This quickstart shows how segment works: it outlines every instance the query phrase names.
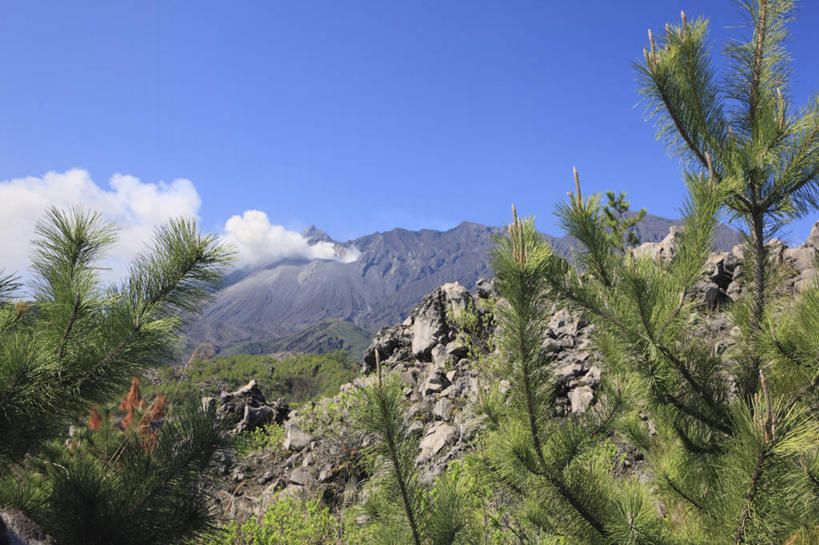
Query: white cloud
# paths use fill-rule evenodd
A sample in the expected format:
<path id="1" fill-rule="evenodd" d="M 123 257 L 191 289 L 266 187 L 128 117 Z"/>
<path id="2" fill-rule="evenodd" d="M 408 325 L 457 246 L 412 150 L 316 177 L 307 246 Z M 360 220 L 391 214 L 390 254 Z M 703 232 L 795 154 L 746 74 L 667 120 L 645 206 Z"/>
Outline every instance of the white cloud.
<path id="1" fill-rule="evenodd" d="M 185 178 L 169 182 L 147 183 L 131 175 L 116 174 L 110 178 L 107 188 L 99 186 L 84 169 L 73 169 L 62 173 L 50 172 L 40 177 L 26 177 L 0 181 L 0 246 L 3 250 L 0 259 L 0 269 L 25 275 L 30 263 L 31 242 L 37 222 L 51 206 L 63 209 L 78 205 L 100 213 L 118 227 L 118 241 L 102 265 L 110 269 L 103 277 L 107 280 L 120 280 L 127 274 L 128 262 L 150 242 L 154 229 L 176 216 L 197 217 L 202 201 L 193 183 Z M 341 247 L 329 242 L 310 243 L 300 234 L 271 223 L 263 211 L 249 210 L 229 218 L 224 227 L 223 240 L 234 244 L 238 254 L 235 264 L 240 267 L 270 264 L 288 259 L 355 261 L 361 253 L 354 247 Z"/>
<path id="2" fill-rule="evenodd" d="M 311 245 L 306 238 L 297 232 L 289 231 L 280 225 L 272 225 L 264 212 L 256 210 L 247 210 L 240 216 L 235 214 L 226 222 L 224 240 L 234 245 L 237 250 L 237 267 L 250 267 L 270 264 L 290 259 L 323 260 L 337 260 L 347 263 L 355 261 L 361 253 L 355 248 L 338 247 L 331 242 L 321 241 Z"/>
<path id="3" fill-rule="evenodd" d="M 113 270 L 105 276 L 109 279 L 120 278 L 127 269 L 127 262 L 150 241 L 154 228 L 171 218 L 181 216 L 196 217 L 202 201 L 192 182 L 186 179 L 178 179 L 171 182 L 146 183 L 130 175 L 116 174 L 109 179 L 109 189 L 97 185 L 86 170 L 73 169 L 62 173 L 50 172 L 41 177 L 29 177 L 0 181 L 0 246 L 3 250 L 0 266 L 8 271 L 24 272 L 28 265 L 35 225 L 48 207 L 66 208 L 77 205 L 100 213 L 119 227 L 118 244 L 109 251 L 110 259 L 104 264 Z"/>

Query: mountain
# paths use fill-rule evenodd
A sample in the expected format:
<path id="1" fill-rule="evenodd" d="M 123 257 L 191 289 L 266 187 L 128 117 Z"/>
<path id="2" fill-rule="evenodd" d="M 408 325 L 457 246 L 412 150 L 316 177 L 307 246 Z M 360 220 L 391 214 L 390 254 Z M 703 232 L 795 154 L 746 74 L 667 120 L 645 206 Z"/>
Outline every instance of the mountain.
<path id="1" fill-rule="evenodd" d="M 403 320 L 414 305 L 439 285 L 455 281 L 471 289 L 480 278 L 490 278 L 489 253 L 493 245 L 492 236 L 503 232 L 502 228 L 464 222 L 449 231 L 396 229 L 364 236 L 347 242 L 335 242 L 340 249 L 359 252 L 358 258 L 351 262 L 323 260 L 281 262 L 249 270 L 236 271 L 230 275 L 215 300 L 189 330 L 189 345 L 208 342 L 232 353 L 242 350 L 259 353 L 284 345 L 318 347 L 343 344 L 352 350 L 358 336 Z M 643 243 L 660 241 L 678 221 L 648 215 L 637 226 L 636 231 Z M 722 225 L 717 232 L 715 250 L 728 250 L 740 241 L 740 234 Z M 566 236 L 557 238 L 545 235 L 559 254 L 569 257 L 576 246 L 576 240 Z M 334 242 L 326 233 L 313 226 L 303 234 L 310 241 Z M 340 331 L 332 319 L 347 321 L 357 327 Z M 293 344 L 283 340 L 300 334 L 302 340 Z M 342 338 L 342 342 L 327 342 L 328 337 Z"/>

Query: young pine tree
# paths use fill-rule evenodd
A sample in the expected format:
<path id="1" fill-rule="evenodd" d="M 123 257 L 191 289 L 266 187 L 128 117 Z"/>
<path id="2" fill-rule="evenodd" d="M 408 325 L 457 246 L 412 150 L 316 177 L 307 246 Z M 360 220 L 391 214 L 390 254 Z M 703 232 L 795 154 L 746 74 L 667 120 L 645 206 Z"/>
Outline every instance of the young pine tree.
<path id="1" fill-rule="evenodd" d="M 689 196 L 683 209 L 684 227 L 676 256 L 669 260 L 655 260 L 629 249 L 597 194 L 584 199 L 576 177 L 576 193 L 557 212 L 565 229 L 582 243 L 575 268 L 556 256 L 537 237 L 534 226 L 516 219 L 496 251 L 497 285 L 507 304 L 500 306 L 504 356 L 512 386 L 512 409 L 489 440 L 488 465 L 500 482 L 519 497 L 520 512 L 534 533 L 529 542 L 596 543 L 787 544 L 812 543 L 819 537 L 817 503 L 819 424 L 816 413 L 819 362 L 814 330 L 819 321 L 819 287 L 808 290 L 793 307 L 773 302 L 774 282 L 765 244 L 784 222 L 815 208 L 819 157 L 819 119 L 816 102 L 798 113 L 786 102 L 787 56 L 781 46 L 793 2 L 741 2 L 749 17 L 750 37 L 727 48 L 734 67 L 724 83 L 717 83 L 707 57 L 704 20 L 668 27 L 662 44 L 651 42 L 642 71 L 645 96 L 668 144 L 685 159 L 685 178 Z M 557 422 L 550 418 L 550 359 L 541 349 L 548 299 L 582 312 L 595 327 L 594 344 L 608 366 L 602 393 L 592 414 Z M 736 350 L 723 352 L 702 332 L 707 326 L 691 295 L 711 249 L 715 222 L 724 208 L 747 225 L 751 289 L 747 299 L 734 302 L 731 317 L 742 328 Z M 606 437 L 625 439 L 641 450 L 646 460 L 645 484 L 613 475 L 614 462 L 594 443 Z M 638 416 L 649 416 L 657 432 L 651 434 Z"/>
<path id="2" fill-rule="evenodd" d="M 220 444 L 218 425 L 212 412 L 178 410 L 167 417 L 147 448 L 139 433 L 128 434 L 113 454 L 108 449 L 102 459 L 87 451 L 69 452 L 56 441 L 70 423 L 85 420 L 92 405 L 103 406 L 115 400 L 135 375 L 148 368 L 170 361 L 179 332 L 220 283 L 229 252 L 211 235 L 201 235 L 192 221 L 176 219 L 156 231 L 152 248 L 133 262 L 128 279 L 118 286 L 101 285 L 99 262 L 115 239 L 115 228 L 96 214 L 79 209 L 63 212 L 52 208 L 37 226 L 33 257 L 34 280 L 27 295 L 31 302 L 12 302 L 16 280 L 6 275 L 0 281 L 0 438 L 0 504 L 15 504 L 23 508 L 62 543 L 168 543 L 193 535 L 207 527 L 208 513 L 202 484 L 203 470 Z"/>
<path id="3" fill-rule="evenodd" d="M 724 201 L 734 217 L 740 219 L 747 229 L 748 270 L 752 283 L 752 294 L 743 324 L 751 332 L 762 329 L 772 281 L 766 244 L 784 223 L 815 209 L 819 195 L 819 97 L 815 97 L 806 107 L 798 108 L 789 100 L 790 59 L 784 45 L 788 35 L 786 25 L 793 18 L 794 0 L 743 0 L 739 2 L 747 22 L 747 34 L 741 39 L 729 43 L 725 50 L 731 68 L 723 79 L 717 77 L 707 44 L 708 22 L 704 19 L 689 21 L 683 12 L 680 25 L 667 25 L 663 35 L 656 39 L 649 30 L 649 46 L 644 51 L 644 62 L 637 65 L 649 117 L 656 121 L 660 136 L 690 171 L 705 170 L 719 184 L 724 183 L 732 186 Z M 742 362 L 738 387 L 749 401 L 758 390 L 761 361 L 752 349 L 751 356 Z"/>
<path id="4" fill-rule="evenodd" d="M 419 441 L 411 432 L 403 384 L 397 375 L 389 373 L 382 376 L 381 363 L 377 361 L 377 375 L 372 383 L 359 389 L 354 415 L 356 428 L 371 435 L 373 442 L 368 452 L 369 470 L 372 480 L 364 506 L 370 525 L 372 543 L 380 545 L 456 545 L 469 542 L 471 529 L 467 526 L 472 513 L 468 513 L 463 500 L 464 489 L 459 480 L 445 474 L 438 478 L 431 489 L 424 487 L 419 480 L 416 459 L 419 454 Z"/>

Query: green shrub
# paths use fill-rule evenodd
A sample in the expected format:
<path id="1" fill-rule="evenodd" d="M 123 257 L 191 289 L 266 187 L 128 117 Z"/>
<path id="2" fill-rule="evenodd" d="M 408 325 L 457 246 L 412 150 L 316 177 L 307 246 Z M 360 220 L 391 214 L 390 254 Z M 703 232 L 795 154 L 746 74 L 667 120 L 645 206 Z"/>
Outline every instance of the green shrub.
<path id="1" fill-rule="evenodd" d="M 251 452 L 269 449 L 280 449 L 285 435 L 283 426 L 273 424 L 250 431 L 242 433 L 237 439 L 236 445 L 237 453 L 240 457 L 245 457 Z"/>
<path id="2" fill-rule="evenodd" d="M 337 519 L 328 508 L 315 499 L 306 500 L 293 497 L 284 497 L 270 507 L 260 521 L 254 517 L 242 524 L 234 523 L 227 524 L 220 537 L 207 540 L 201 545 L 294 545 L 319 544 L 328 545 L 357 544 L 366 541 L 366 530 L 359 527 L 347 512 L 342 512 Z"/>

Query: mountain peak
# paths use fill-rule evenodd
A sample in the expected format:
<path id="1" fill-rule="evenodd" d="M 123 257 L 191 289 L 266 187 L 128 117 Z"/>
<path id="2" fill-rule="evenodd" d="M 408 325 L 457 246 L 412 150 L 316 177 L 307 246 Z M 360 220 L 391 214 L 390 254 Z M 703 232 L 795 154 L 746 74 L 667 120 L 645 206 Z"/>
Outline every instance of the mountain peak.
<path id="1" fill-rule="evenodd" d="M 306 229 L 302 232 L 302 236 L 312 245 L 318 242 L 333 242 L 330 236 L 324 231 L 320 229 L 314 225 L 312 225 Z"/>

